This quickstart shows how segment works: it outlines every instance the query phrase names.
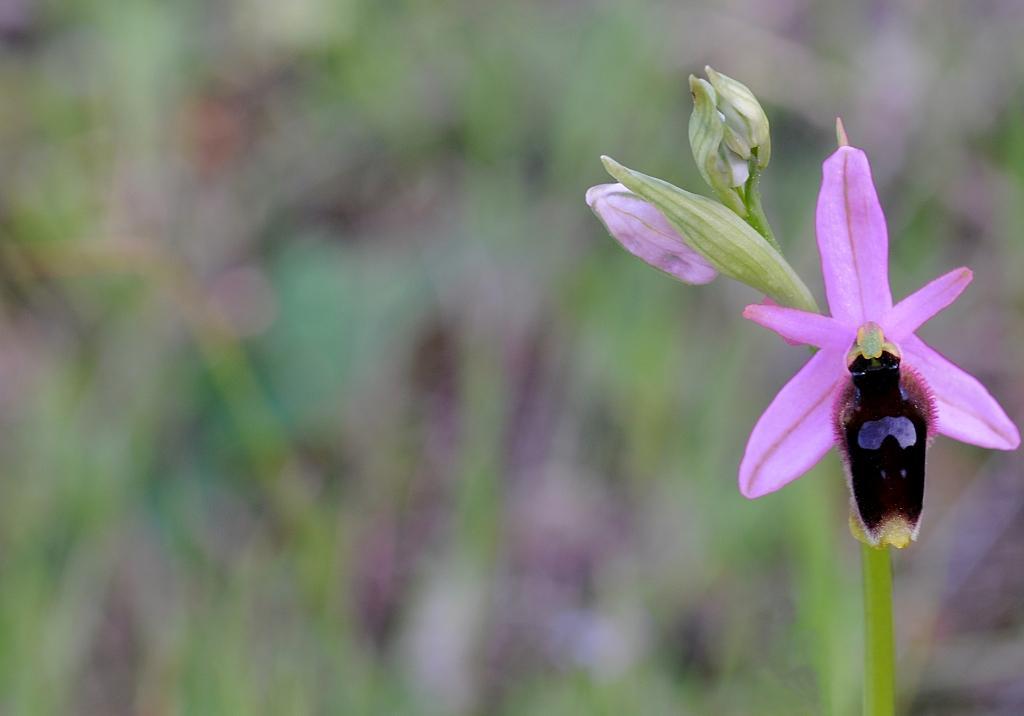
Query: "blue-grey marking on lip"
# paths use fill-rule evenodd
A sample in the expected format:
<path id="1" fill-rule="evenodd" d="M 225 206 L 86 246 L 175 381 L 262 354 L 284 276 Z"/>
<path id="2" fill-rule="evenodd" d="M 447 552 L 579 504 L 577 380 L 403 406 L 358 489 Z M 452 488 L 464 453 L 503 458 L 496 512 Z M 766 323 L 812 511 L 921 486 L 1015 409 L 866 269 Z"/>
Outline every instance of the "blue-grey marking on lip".
<path id="1" fill-rule="evenodd" d="M 899 417 L 884 417 L 878 420 L 866 421 L 862 426 L 857 437 L 858 444 L 862 449 L 873 450 L 879 449 L 886 438 L 891 436 L 896 439 L 902 449 L 906 449 L 916 443 L 917 437 L 915 426 L 909 418 L 901 416 Z"/>

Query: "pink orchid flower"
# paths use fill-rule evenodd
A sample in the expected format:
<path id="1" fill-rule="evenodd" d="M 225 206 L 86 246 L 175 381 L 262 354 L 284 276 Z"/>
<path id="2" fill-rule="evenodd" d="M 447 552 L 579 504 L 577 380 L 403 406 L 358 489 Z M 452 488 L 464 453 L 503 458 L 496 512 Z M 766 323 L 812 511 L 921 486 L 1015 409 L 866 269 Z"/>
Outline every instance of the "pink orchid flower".
<path id="1" fill-rule="evenodd" d="M 780 391 L 753 428 L 739 470 L 739 489 L 747 498 L 756 498 L 779 489 L 811 469 L 833 445 L 841 451 L 851 495 L 851 524 L 868 543 L 903 547 L 916 537 L 923 500 L 926 447 L 936 432 L 986 448 L 1013 450 L 1021 443 L 1017 427 L 979 381 L 937 353 L 914 334 L 921 325 L 953 302 L 973 279 L 969 268 L 954 269 L 893 306 L 888 279 L 888 232 L 864 151 L 847 146 L 841 124 L 837 128 L 843 145 L 823 164 L 823 181 L 817 206 L 816 229 L 830 316 L 780 306 L 769 300 L 746 308 L 743 316 L 779 333 L 788 343 L 820 349 Z M 616 240 L 632 254 L 684 283 L 705 284 L 718 274 L 655 207 L 619 183 L 591 187 L 585 199 Z"/>
<path id="2" fill-rule="evenodd" d="M 837 443 L 843 449 L 839 414 L 851 392 L 851 359 L 865 330 L 884 340 L 909 379 L 930 434 L 937 432 L 969 444 L 1008 451 L 1019 447 L 1019 431 L 994 398 L 978 380 L 939 354 L 914 334 L 928 320 L 952 303 L 971 281 L 973 272 L 963 267 L 943 275 L 893 306 L 888 277 L 888 240 L 886 224 L 864 151 L 843 145 L 823 164 L 823 179 L 816 210 L 816 230 L 830 317 L 773 305 L 750 305 L 743 316 L 773 330 L 791 343 L 811 345 L 820 349 L 779 392 L 753 428 L 740 467 L 738 484 L 743 495 L 753 499 L 777 490 L 808 471 Z M 901 439 L 896 427 L 876 436 L 879 443 L 890 435 Z M 907 383 L 899 384 L 907 401 Z M 921 474 L 923 491 L 923 446 Z M 850 456 L 844 452 L 848 469 Z"/>

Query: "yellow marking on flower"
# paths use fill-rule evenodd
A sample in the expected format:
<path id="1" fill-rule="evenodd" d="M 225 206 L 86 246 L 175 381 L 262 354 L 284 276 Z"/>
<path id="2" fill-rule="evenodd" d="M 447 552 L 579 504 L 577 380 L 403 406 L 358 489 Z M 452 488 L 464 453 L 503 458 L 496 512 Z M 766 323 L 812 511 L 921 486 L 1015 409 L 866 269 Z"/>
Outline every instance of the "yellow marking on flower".
<path id="1" fill-rule="evenodd" d="M 886 522 L 880 531 L 879 542 L 879 546 L 883 547 L 887 545 L 900 549 L 907 547 L 914 538 L 914 530 L 907 521 L 901 518 L 893 518 Z"/>
<path id="2" fill-rule="evenodd" d="M 890 546 L 899 549 L 903 549 L 916 539 L 916 531 L 903 517 L 893 517 L 886 521 L 878 531 L 878 538 L 873 538 L 868 535 L 852 510 L 849 516 L 849 528 L 853 537 L 863 543 L 878 549 L 883 549 Z"/>
<path id="3" fill-rule="evenodd" d="M 870 360 L 879 359 L 883 353 L 888 353 L 899 358 L 901 354 L 898 347 L 894 344 L 886 340 L 881 327 L 873 321 L 869 321 L 858 328 L 856 340 L 853 346 L 847 355 L 847 364 L 849 365 L 860 356 Z"/>
<path id="4" fill-rule="evenodd" d="M 858 328 L 857 334 L 857 348 L 862 356 L 869 359 L 873 359 L 881 357 L 883 349 L 884 337 L 881 327 L 877 323 L 869 322 Z"/>

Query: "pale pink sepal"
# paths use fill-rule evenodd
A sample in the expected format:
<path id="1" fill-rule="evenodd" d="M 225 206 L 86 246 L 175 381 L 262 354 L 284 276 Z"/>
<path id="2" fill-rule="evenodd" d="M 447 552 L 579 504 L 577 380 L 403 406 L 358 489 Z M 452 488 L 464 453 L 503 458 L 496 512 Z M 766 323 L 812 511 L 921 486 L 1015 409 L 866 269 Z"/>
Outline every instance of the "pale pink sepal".
<path id="1" fill-rule="evenodd" d="M 885 220 L 874 186 L 868 161 L 863 151 L 849 146 L 842 146 L 824 162 L 822 183 L 816 211 L 816 231 L 826 292 L 831 314 L 842 323 L 856 326 L 885 314 L 892 306 L 888 277 L 888 238 Z"/>
<path id="2" fill-rule="evenodd" d="M 760 305 L 769 306 L 779 306 L 780 304 L 770 297 L 766 295 L 762 300 Z M 793 340 L 788 338 L 784 336 L 781 336 L 787 344 L 795 346 L 804 345 L 798 341 Z"/>
<path id="3" fill-rule="evenodd" d="M 903 362 L 919 372 L 933 393 L 937 412 L 938 432 L 963 442 L 994 449 L 1015 450 L 1020 444 L 1019 431 L 996 400 L 977 379 L 954 364 L 915 336 L 911 335 L 903 340 L 900 345 L 903 355 Z"/>
<path id="4" fill-rule="evenodd" d="M 745 497 L 753 499 L 777 490 L 811 469 L 836 442 L 832 422 L 832 412 L 838 381 L 842 378 L 843 354 L 833 349 L 818 351 L 779 392 L 757 422 L 748 441 L 739 472 L 739 489 Z"/>
<path id="5" fill-rule="evenodd" d="M 586 202 L 605 225 L 610 234 L 628 251 L 652 266 L 686 283 L 693 284 L 705 284 L 711 282 L 717 274 L 716 270 L 699 254 L 687 245 L 680 235 L 656 208 L 638 197 L 621 184 L 605 184 L 592 187 L 587 191 Z"/>
<path id="6" fill-rule="evenodd" d="M 974 275 L 969 268 L 960 267 L 932 281 L 914 293 L 897 303 L 888 313 L 882 322 L 886 335 L 896 342 L 911 334 L 931 318 L 954 302 L 971 282 Z"/>
<path id="7" fill-rule="evenodd" d="M 746 306 L 743 312 L 744 317 L 777 333 L 791 344 L 816 346 L 822 348 L 830 347 L 845 350 L 849 348 L 850 339 L 849 332 L 833 318 L 792 308 L 763 304 L 755 304 Z"/>

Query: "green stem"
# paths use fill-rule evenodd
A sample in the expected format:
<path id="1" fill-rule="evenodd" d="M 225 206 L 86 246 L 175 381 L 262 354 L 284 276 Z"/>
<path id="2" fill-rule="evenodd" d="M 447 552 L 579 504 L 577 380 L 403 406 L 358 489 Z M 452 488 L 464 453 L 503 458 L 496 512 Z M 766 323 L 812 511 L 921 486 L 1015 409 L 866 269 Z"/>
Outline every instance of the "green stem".
<path id="1" fill-rule="evenodd" d="M 862 555 L 865 641 L 864 646 L 864 716 L 892 716 L 894 712 L 894 650 L 892 604 L 892 580 L 890 556 L 887 548 L 880 549 L 862 543 L 861 548 Z"/>
<path id="2" fill-rule="evenodd" d="M 744 187 L 743 193 L 744 199 L 744 204 L 747 210 L 747 223 L 765 238 L 773 248 L 782 253 L 781 248 L 776 239 L 765 214 L 762 206 L 759 189 L 760 170 L 757 165 L 757 153 L 756 148 L 749 163 L 750 169 L 749 177 Z"/>

